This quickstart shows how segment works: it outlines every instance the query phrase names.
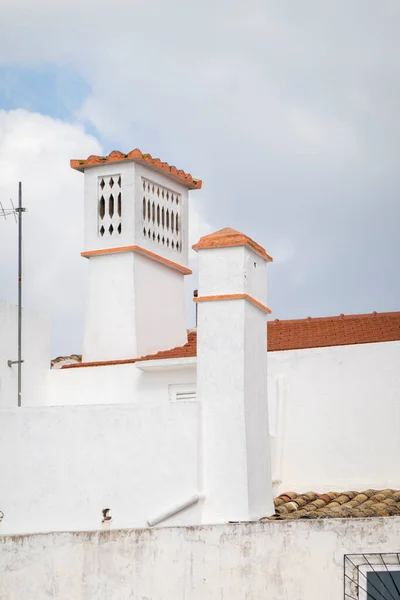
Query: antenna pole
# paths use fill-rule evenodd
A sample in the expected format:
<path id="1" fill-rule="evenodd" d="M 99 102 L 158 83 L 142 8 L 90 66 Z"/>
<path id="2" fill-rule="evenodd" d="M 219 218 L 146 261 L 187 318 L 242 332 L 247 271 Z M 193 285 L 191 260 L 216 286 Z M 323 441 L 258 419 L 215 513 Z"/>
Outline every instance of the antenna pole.
<path id="1" fill-rule="evenodd" d="M 22 207 L 22 182 L 19 182 L 18 193 L 18 206 L 16 209 L 11 199 L 11 209 L 5 209 L 0 201 L 0 215 L 5 217 L 12 214 L 17 222 L 17 213 L 18 215 L 18 344 L 18 360 L 8 360 L 7 363 L 10 368 L 17 363 L 18 367 L 18 391 L 17 404 L 20 408 L 22 404 L 22 363 L 24 362 L 22 358 L 22 213 L 26 211 L 26 209 Z"/>
<path id="2" fill-rule="evenodd" d="M 21 407 L 22 403 L 22 214 L 23 210 L 22 205 L 22 182 L 19 182 L 18 195 L 18 270 L 18 407 Z"/>

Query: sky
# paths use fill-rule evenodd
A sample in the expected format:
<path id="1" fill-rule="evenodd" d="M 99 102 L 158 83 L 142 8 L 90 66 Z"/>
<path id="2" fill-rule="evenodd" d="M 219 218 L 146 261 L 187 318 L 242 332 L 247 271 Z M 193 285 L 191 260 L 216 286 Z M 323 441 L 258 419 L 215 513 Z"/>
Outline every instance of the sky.
<path id="1" fill-rule="evenodd" d="M 24 181 L 24 306 L 48 314 L 52 321 L 54 355 L 81 352 L 85 301 L 86 261 L 80 257 L 83 241 L 83 176 L 69 169 L 69 159 L 118 150 L 125 152 L 137 147 L 204 180 L 202 190 L 191 193 L 190 238 L 194 244 L 200 236 L 227 226 L 239 229 L 265 247 L 275 260 L 268 268 L 268 302 L 274 319 L 400 310 L 400 283 L 399 272 L 400 172 L 397 164 L 400 154 L 400 5 L 398 1 L 344 0 L 211 0 L 158 0 L 70 1 L 15 0 L 2 3 L 0 25 L 0 201 L 5 205 L 17 198 L 18 181 Z M 11 220 L 0 220 L 0 299 L 16 303 L 16 226 Z M 187 283 L 188 324 L 195 314 L 189 298 L 196 285 L 196 255 L 190 256 L 194 274 Z"/>

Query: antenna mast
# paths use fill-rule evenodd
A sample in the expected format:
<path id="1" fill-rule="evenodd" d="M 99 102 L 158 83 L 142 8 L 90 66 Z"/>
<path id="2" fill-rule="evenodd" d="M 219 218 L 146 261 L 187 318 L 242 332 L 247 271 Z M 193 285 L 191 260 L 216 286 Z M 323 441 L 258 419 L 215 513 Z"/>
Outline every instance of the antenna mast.
<path id="1" fill-rule="evenodd" d="M 19 182 L 18 191 L 18 206 L 16 209 L 11 199 L 11 209 L 4 209 L 0 201 L 0 216 L 6 217 L 12 215 L 18 223 L 18 340 L 17 344 L 18 348 L 18 356 L 17 360 L 8 360 L 7 363 L 10 368 L 16 363 L 18 366 L 18 393 L 17 404 L 20 408 L 22 404 L 22 363 L 24 362 L 22 358 L 22 213 L 26 211 L 26 209 L 22 207 L 22 182 Z"/>

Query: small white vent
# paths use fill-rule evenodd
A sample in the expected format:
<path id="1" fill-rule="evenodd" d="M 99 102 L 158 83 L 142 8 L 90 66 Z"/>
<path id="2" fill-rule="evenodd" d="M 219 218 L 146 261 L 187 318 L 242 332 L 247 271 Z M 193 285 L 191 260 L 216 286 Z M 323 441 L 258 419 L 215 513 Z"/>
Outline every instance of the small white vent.
<path id="1" fill-rule="evenodd" d="M 169 400 L 177 402 L 182 401 L 196 401 L 196 384 L 176 384 L 174 385 L 169 385 Z"/>

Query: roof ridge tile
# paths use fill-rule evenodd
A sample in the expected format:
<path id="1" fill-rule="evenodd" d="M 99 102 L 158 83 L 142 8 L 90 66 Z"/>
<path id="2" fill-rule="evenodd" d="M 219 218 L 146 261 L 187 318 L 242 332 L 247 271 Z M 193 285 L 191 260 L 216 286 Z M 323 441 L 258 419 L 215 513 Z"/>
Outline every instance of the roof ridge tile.
<path id="1" fill-rule="evenodd" d="M 182 184 L 186 185 L 190 189 L 200 189 L 202 186 L 202 181 L 198 179 L 193 178 L 191 174 L 181 170 L 177 170 L 176 166 L 170 166 L 167 162 L 163 162 L 158 158 L 154 158 L 148 153 L 143 153 L 137 148 L 126 154 L 116 150 L 111 151 L 107 156 L 91 155 L 86 159 L 71 159 L 70 164 L 71 168 L 83 172 L 86 167 L 90 167 L 99 164 L 126 161 L 132 160 L 140 162 L 163 172 L 167 172 L 169 176 L 177 180 Z"/>

